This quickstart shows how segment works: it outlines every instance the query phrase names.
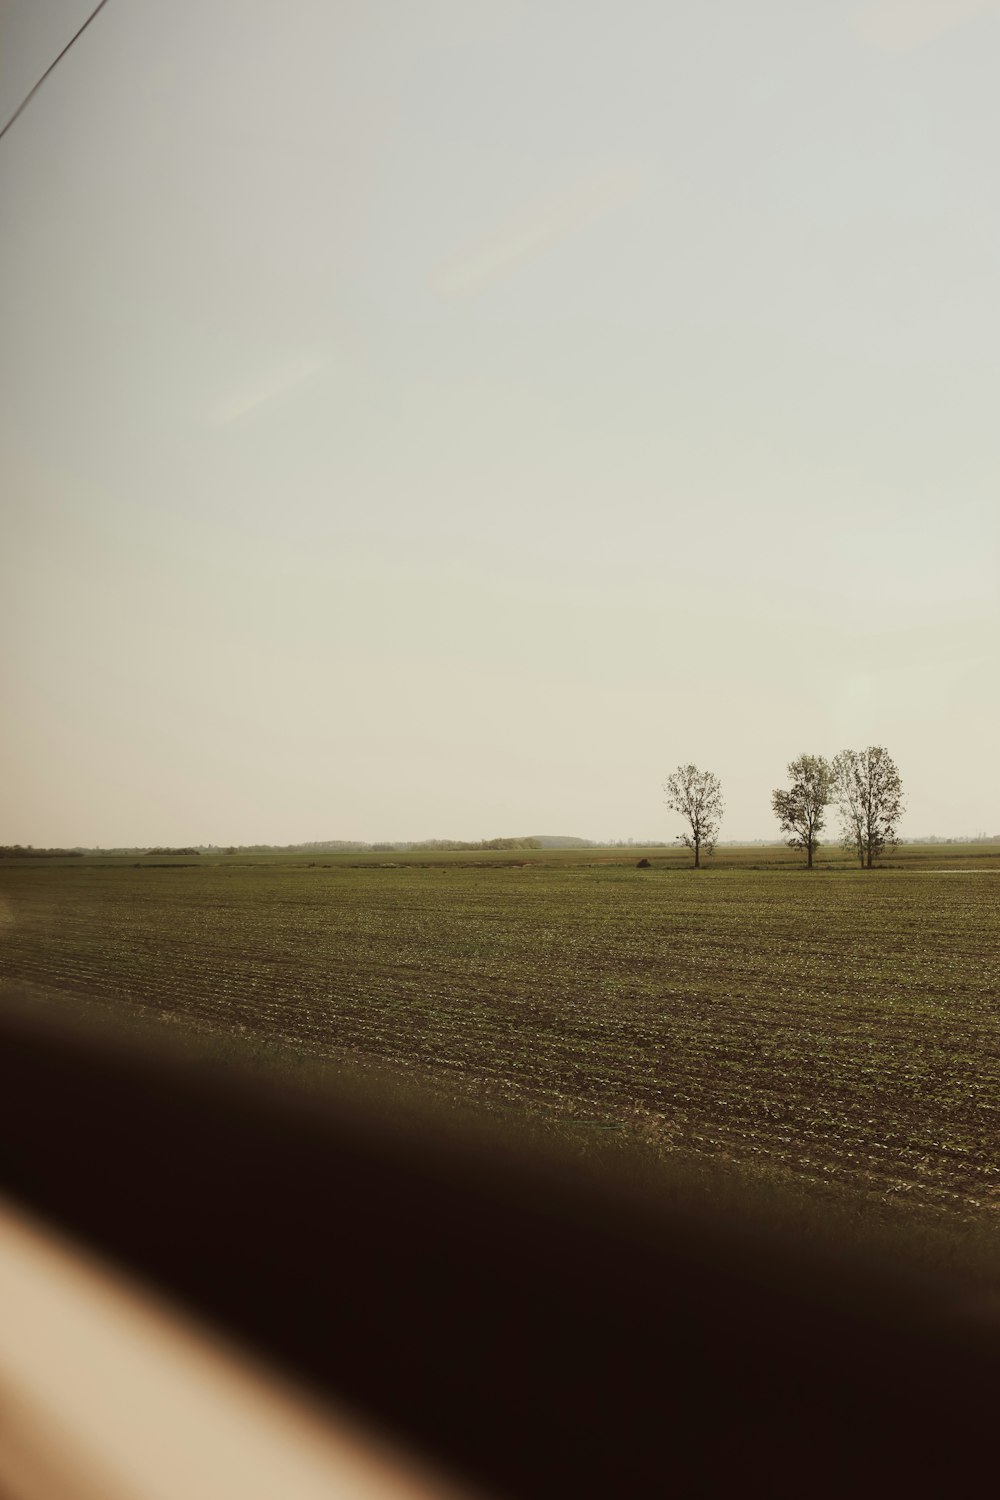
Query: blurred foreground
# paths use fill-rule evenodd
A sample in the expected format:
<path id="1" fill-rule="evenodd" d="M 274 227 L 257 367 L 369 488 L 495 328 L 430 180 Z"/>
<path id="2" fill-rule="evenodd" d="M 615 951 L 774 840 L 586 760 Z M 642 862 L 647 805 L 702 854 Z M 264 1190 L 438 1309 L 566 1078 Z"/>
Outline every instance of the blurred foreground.
<path id="1" fill-rule="evenodd" d="M 384 1111 L 379 1097 L 349 1086 L 312 1097 L 144 1035 L 70 1022 L 64 1014 L 6 1003 L 0 1014 L 0 1183 L 11 1205 L 0 1277 L 6 1303 L 0 1325 L 5 1483 L 16 1500 L 247 1494 L 419 1494 L 427 1478 L 403 1478 L 393 1451 L 494 1496 L 912 1493 L 962 1492 L 989 1455 L 1000 1368 L 1000 1322 L 974 1286 L 915 1275 L 901 1240 L 893 1257 L 800 1240 L 767 1227 L 752 1210 L 713 1212 L 583 1168 L 580 1162 L 410 1107 Z M 202 1372 L 225 1369 L 224 1392 L 213 1397 L 192 1364 L 192 1316 L 252 1361 L 244 1377 L 217 1348 L 201 1349 Z M 113 1291 L 92 1269 L 91 1254 L 127 1273 L 130 1289 Z M 318 1428 L 315 1399 L 351 1415 L 348 1431 Z M 280 1373 L 271 1411 L 264 1412 L 260 1360 Z M 24 1213 L 69 1237 L 59 1246 L 37 1241 Z M 135 1303 L 137 1281 L 151 1289 L 155 1307 Z M 121 1339 L 123 1302 L 135 1316 Z"/>

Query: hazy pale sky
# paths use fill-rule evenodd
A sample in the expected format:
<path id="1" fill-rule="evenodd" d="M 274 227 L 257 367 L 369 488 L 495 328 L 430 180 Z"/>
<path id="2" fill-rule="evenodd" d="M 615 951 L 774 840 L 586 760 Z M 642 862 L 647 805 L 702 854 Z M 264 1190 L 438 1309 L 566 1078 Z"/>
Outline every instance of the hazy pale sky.
<path id="1" fill-rule="evenodd" d="M 554 833 L 672 838 L 660 785 L 680 760 L 717 771 L 728 802 L 723 838 L 775 836 L 768 798 L 792 755 L 883 743 L 897 759 L 909 797 L 906 834 L 1000 832 L 997 765 L 1000 724 L 1000 296 L 1000 4 L 982 0 L 343 0 L 109 1 L 0 144 L 3 727 L 0 842 L 133 844 Z M 91 9 L 94 0 L 5 0 L 0 87 L 3 121 Z"/>

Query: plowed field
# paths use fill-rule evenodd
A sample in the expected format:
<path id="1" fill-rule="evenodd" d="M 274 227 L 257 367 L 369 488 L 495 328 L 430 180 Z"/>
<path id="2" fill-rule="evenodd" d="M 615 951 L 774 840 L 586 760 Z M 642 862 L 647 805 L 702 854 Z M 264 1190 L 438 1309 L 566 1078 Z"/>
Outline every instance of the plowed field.
<path id="1" fill-rule="evenodd" d="M 0 980 L 7 991 L 70 997 L 320 1056 L 374 1065 L 428 1081 L 441 1093 L 547 1116 L 581 1135 L 609 1128 L 664 1153 L 718 1159 L 875 1198 L 977 1219 L 1000 1208 L 1000 869 L 891 868 L 878 871 L 718 868 L 699 873 L 580 858 L 559 860 L 401 863 L 208 862 L 162 867 L 82 861 L 61 865 L 30 861 L 0 869 Z"/>

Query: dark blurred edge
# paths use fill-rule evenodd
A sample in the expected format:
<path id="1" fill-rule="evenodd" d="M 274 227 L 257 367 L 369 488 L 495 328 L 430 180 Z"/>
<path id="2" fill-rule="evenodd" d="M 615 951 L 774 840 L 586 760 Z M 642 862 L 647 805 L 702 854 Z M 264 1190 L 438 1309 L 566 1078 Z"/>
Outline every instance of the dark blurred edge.
<path id="1" fill-rule="evenodd" d="M 667 1209 L 652 1196 L 501 1139 L 406 1117 L 351 1089 L 324 1099 L 202 1060 L 177 1047 L 6 999 L 0 1007 L 0 1191 L 87 1243 L 320 1391 L 331 1394 L 444 1467 L 499 1495 L 840 1495 L 864 1493 L 938 1495 L 969 1487 L 993 1454 L 1000 1338 L 993 1319 L 962 1303 L 949 1286 L 911 1280 L 887 1262 L 819 1253 L 741 1225 Z"/>

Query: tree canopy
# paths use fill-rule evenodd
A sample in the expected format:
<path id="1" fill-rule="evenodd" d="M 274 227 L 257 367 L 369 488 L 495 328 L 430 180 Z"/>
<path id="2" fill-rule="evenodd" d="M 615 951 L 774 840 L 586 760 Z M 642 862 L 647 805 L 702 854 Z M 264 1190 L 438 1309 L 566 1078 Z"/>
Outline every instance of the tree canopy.
<path id="1" fill-rule="evenodd" d="M 687 825 L 684 831 L 677 836 L 680 842 L 693 851 L 695 868 L 699 867 L 702 848 L 710 854 L 715 846 L 724 809 L 719 777 L 690 763 L 678 766 L 665 782 L 666 805 L 681 816 Z"/>
<path id="2" fill-rule="evenodd" d="M 824 826 L 826 809 L 833 796 L 833 769 L 824 757 L 803 753 L 788 764 L 787 771 L 791 784 L 787 789 L 775 789 L 772 795 L 772 806 L 783 832 L 787 834 L 789 847 L 806 851 L 808 868 L 812 868 L 815 849 L 819 843 L 819 835 Z"/>
<path id="3" fill-rule="evenodd" d="M 886 749 L 880 746 L 870 746 L 863 750 L 843 750 L 833 760 L 834 793 L 840 812 L 844 847 L 856 851 L 861 867 L 870 869 L 887 847 L 894 847 L 898 839 L 898 827 L 904 808 L 901 778 L 897 767 Z"/>

